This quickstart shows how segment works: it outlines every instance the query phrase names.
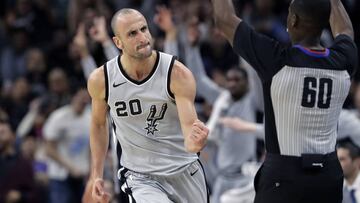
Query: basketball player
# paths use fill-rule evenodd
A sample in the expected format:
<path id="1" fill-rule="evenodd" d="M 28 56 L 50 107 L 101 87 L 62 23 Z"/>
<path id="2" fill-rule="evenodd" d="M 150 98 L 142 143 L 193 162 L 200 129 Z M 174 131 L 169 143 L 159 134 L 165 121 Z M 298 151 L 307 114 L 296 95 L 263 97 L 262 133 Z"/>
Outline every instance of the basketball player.
<path id="1" fill-rule="evenodd" d="M 92 200 L 96 202 L 107 202 L 109 198 L 103 187 L 103 167 L 108 144 L 106 113 L 109 108 L 114 132 L 121 145 L 122 150 L 121 163 L 124 168 L 120 169 L 118 175 L 123 182 L 122 188 L 129 196 L 131 202 L 143 203 L 192 202 L 202 203 L 207 202 L 207 191 L 204 174 L 198 158 L 197 153 L 205 146 L 208 133 L 208 130 L 202 122 L 198 120 L 194 105 L 195 89 L 195 82 L 191 72 L 171 55 L 152 50 L 152 38 L 149 32 L 147 23 L 143 15 L 134 9 L 122 9 L 115 14 L 112 20 L 112 28 L 115 35 L 113 40 L 117 47 L 122 50 L 122 54 L 106 63 L 91 74 L 88 83 L 88 89 L 92 99 L 92 115 L 90 143 L 92 159 L 92 172 L 88 185 L 87 196 L 91 193 Z"/>
<path id="2" fill-rule="evenodd" d="M 321 202 L 332 203 L 340 203 L 342 199 L 343 173 L 336 155 L 335 148 L 337 133 L 337 124 L 340 112 L 350 87 L 350 77 L 357 65 L 357 49 L 353 39 L 353 30 L 351 22 L 340 0 L 297 0 L 293 0 L 290 5 L 287 24 L 292 46 L 283 45 L 256 32 L 235 15 L 233 4 L 228 0 L 212 0 L 214 11 L 215 21 L 235 50 L 240 55 L 256 70 L 262 81 L 264 94 L 265 116 L 265 122 L 266 158 L 255 179 L 255 188 L 256 192 L 255 203 L 267 203 L 271 202 L 282 203 L 317 203 Z M 333 45 L 327 49 L 320 44 L 320 37 L 323 29 L 328 25 L 329 21 L 335 41 Z"/>

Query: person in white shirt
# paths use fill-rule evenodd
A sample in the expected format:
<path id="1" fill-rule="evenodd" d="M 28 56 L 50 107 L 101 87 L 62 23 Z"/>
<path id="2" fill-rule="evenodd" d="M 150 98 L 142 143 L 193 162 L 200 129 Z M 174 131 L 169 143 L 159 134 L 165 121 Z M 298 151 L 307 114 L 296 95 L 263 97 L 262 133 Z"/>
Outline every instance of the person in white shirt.
<path id="1" fill-rule="evenodd" d="M 90 122 L 91 115 L 89 106 L 90 98 L 85 88 L 81 88 L 77 90 L 72 98 L 71 104 L 63 106 L 52 113 L 46 122 L 43 131 L 44 137 L 46 141 L 46 153 L 49 158 L 48 163 L 48 175 L 50 180 L 49 189 L 50 203 L 57 203 L 81 202 L 81 198 L 85 184 L 85 177 L 89 175 L 90 161 L 89 136 Z"/>

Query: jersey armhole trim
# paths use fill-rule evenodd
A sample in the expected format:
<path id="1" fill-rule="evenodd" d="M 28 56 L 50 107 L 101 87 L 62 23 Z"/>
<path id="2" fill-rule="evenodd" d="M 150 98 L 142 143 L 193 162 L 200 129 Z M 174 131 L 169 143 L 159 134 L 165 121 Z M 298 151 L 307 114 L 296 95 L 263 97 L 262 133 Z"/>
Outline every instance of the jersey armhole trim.
<path id="1" fill-rule="evenodd" d="M 105 80 L 105 96 L 104 100 L 108 103 L 109 89 L 108 82 L 109 84 L 108 79 L 108 74 L 107 67 L 107 63 L 105 63 L 103 67 Z"/>
<path id="2" fill-rule="evenodd" d="M 173 56 L 170 63 L 168 70 L 167 79 L 167 92 L 171 99 L 175 100 L 174 94 L 172 92 L 170 88 L 171 76 L 172 71 L 174 63 L 177 57 L 175 56 Z"/>

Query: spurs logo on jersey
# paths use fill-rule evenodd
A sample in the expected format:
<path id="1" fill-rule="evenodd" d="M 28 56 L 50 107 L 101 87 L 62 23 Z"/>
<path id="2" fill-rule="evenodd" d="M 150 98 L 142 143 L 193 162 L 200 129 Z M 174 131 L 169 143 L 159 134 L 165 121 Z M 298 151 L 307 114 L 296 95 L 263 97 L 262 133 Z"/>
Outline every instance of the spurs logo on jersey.
<path id="1" fill-rule="evenodd" d="M 155 104 L 150 107 L 150 112 L 147 118 L 147 127 L 144 128 L 147 130 L 147 133 L 148 137 L 151 133 L 153 136 L 156 131 L 160 131 L 156 128 L 157 126 L 156 122 L 163 119 L 167 108 L 167 104 L 165 102 L 162 106 L 160 111 L 158 115 L 156 115 L 157 111 Z"/>

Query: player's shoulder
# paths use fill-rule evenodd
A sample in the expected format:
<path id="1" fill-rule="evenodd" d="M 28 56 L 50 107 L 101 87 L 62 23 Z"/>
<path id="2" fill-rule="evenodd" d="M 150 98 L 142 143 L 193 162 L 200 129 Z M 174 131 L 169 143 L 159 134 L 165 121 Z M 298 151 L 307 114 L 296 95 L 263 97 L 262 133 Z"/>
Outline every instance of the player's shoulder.
<path id="1" fill-rule="evenodd" d="M 100 67 L 94 70 L 90 75 L 88 79 L 88 90 L 92 98 L 93 97 L 102 97 L 103 94 L 105 90 L 105 79 L 104 66 L 100 66 Z"/>
<path id="2" fill-rule="evenodd" d="M 172 68 L 171 79 L 174 80 L 184 80 L 193 78 L 192 72 L 187 68 L 184 64 L 177 60 L 175 60 L 175 61 Z"/>
<path id="3" fill-rule="evenodd" d="M 171 74 L 170 85 L 171 92 L 172 92 L 176 95 L 182 94 L 183 93 L 187 94 L 191 92 L 195 91 L 196 86 L 194 77 L 190 70 L 183 64 L 180 62 L 176 60 L 174 63 Z"/>

